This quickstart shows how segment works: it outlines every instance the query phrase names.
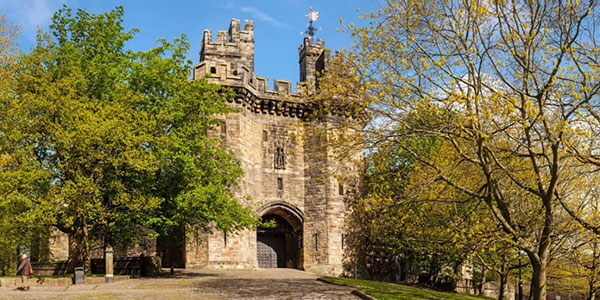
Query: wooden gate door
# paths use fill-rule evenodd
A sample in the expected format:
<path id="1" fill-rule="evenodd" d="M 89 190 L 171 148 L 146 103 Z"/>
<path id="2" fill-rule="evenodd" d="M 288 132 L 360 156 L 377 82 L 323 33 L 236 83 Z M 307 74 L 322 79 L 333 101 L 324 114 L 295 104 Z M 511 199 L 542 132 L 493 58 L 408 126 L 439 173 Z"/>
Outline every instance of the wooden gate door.
<path id="1" fill-rule="evenodd" d="M 257 236 L 257 252 L 258 268 L 270 268 L 285 267 L 285 238 L 282 233 L 277 235 L 267 234 L 263 234 L 259 233 Z"/>

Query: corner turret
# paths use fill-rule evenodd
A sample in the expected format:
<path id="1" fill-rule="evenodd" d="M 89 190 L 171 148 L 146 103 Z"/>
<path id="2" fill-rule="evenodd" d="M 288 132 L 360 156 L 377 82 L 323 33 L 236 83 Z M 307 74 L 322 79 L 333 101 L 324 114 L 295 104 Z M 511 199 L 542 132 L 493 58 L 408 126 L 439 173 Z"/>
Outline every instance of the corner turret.
<path id="1" fill-rule="evenodd" d="M 205 30 L 200 51 L 200 61 L 206 63 L 211 66 L 210 72 L 216 75 L 216 68 L 221 65 L 226 64 L 229 71 L 234 75 L 241 73 L 242 67 L 250 71 L 251 75 L 254 71 L 254 25 L 252 21 L 248 20 L 244 20 L 244 30 L 240 30 L 240 21 L 236 19 L 232 19 L 228 31 L 218 31 L 216 42 L 212 40 L 212 34 L 211 30 Z"/>
<path id="2" fill-rule="evenodd" d="M 324 41 L 321 39 L 317 39 L 317 44 L 313 43 L 313 38 L 306 36 L 308 37 L 304 37 L 303 44 L 300 45 L 299 50 L 300 80 L 302 82 L 310 83 L 313 87 L 316 83 L 317 78 L 328 66 L 328 57 L 327 52 L 324 46 Z"/>

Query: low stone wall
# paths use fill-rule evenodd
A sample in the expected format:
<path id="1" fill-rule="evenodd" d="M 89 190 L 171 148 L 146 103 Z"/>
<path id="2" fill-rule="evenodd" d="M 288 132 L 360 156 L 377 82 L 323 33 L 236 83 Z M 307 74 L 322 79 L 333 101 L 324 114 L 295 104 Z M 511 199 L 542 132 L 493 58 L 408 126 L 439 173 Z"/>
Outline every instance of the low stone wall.
<path id="1" fill-rule="evenodd" d="M 72 284 L 73 280 L 72 278 L 42 278 L 28 277 L 28 284 L 31 286 L 67 286 Z M 0 287 L 10 287 L 15 288 L 21 286 L 23 286 L 21 278 L 0 278 Z"/>
<path id="2" fill-rule="evenodd" d="M 31 263 L 35 275 L 45 276 L 56 275 L 63 275 L 67 274 L 67 262 L 65 261 L 59 261 L 61 262 L 49 263 Z"/>
<path id="3" fill-rule="evenodd" d="M 40 278 L 35 276 L 28 277 L 28 284 L 31 286 L 68 286 L 73 285 L 73 278 Z M 22 287 L 23 285 L 21 278 L 16 278 L 10 277 L 8 278 L 0 278 L 0 287 L 4 287 L 13 288 Z M 85 284 L 98 284 L 105 283 L 105 277 L 89 277 L 85 279 Z M 113 278 L 114 282 L 118 282 L 128 280 L 132 277 L 129 276 L 119 276 Z"/>
<path id="4" fill-rule="evenodd" d="M 483 288 L 483 295 L 489 297 L 497 298 L 499 294 L 500 287 L 500 283 L 496 281 L 492 281 L 494 282 L 486 282 Z M 515 299 L 515 289 L 513 285 L 509 284 L 508 285 L 507 287 L 508 291 L 508 299 Z M 528 299 L 525 296 L 524 299 Z"/>
<path id="5" fill-rule="evenodd" d="M 160 257 L 153 256 L 143 257 L 138 257 L 118 258 L 114 260 L 114 275 L 145 276 L 153 276 L 159 274 L 161 269 Z M 35 275 L 47 276 L 52 275 L 63 275 L 67 274 L 67 261 L 60 261 L 62 262 L 48 263 L 32 263 L 32 267 L 35 271 Z M 104 259 L 91 259 L 91 273 L 96 274 L 104 274 L 105 270 L 105 264 Z"/>
<path id="6" fill-rule="evenodd" d="M 194 264 L 189 262 L 186 266 L 186 269 L 203 269 L 203 268 L 219 270 L 253 270 L 257 268 L 251 264 L 232 261 L 214 261 L 214 262 Z"/>
<path id="7" fill-rule="evenodd" d="M 100 284 L 105 283 L 105 278 L 103 277 L 88 277 L 90 278 L 85 278 L 85 284 Z M 131 279 L 131 277 L 129 276 L 119 276 L 113 278 L 113 282 L 118 282 L 125 281 Z"/>

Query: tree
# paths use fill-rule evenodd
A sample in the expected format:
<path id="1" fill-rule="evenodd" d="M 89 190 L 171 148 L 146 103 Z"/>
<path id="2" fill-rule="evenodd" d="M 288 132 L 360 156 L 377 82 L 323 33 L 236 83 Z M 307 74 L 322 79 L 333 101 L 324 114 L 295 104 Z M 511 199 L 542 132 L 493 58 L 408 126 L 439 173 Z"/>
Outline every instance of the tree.
<path id="1" fill-rule="evenodd" d="M 566 292 L 583 296 L 589 300 L 595 299 L 595 296 L 600 288 L 600 250 L 597 236 L 593 233 L 581 227 L 578 227 L 565 240 L 566 247 L 551 261 L 549 273 L 549 278 L 553 279 L 549 284 L 549 288 L 555 291 Z"/>
<path id="2" fill-rule="evenodd" d="M 380 142 L 374 151 L 368 154 L 365 160 L 368 164 L 362 182 L 359 194 L 350 198 L 349 203 L 348 229 L 350 234 L 348 239 L 351 250 L 361 268 L 367 266 L 366 270 L 371 278 L 376 277 L 385 278 L 389 271 L 398 272 L 400 276 L 391 279 L 410 282 L 417 280 L 430 283 L 445 289 L 455 288 L 462 283 L 463 267 L 472 264 L 474 256 L 485 257 L 488 268 L 493 265 L 487 252 L 496 253 L 498 236 L 502 234 L 489 220 L 490 216 L 485 207 L 476 201 L 472 201 L 446 187 L 422 180 L 428 177 L 422 173 L 428 170 L 397 144 L 402 143 L 414 151 L 430 156 L 443 157 L 443 151 L 437 138 L 422 138 L 414 137 L 399 141 L 392 139 Z M 508 267 L 502 278 L 506 284 Z M 391 265 L 398 269 L 390 270 Z"/>
<path id="3" fill-rule="evenodd" d="M 190 64 L 185 57 L 189 47 L 185 35 L 171 43 L 159 39 L 159 47 L 146 51 L 129 51 L 124 46 L 137 30 L 124 31 L 122 24 L 123 9 L 119 7 L 109 12 L 96 15 L 79 10 L 75 13 L 65 6 L 53 16 L 49 34 L 39 34 L 37 46 L 29 53 L 21 56 L 17 70 L 14 97 L 2 112 L 5 119 L 10 119 L 5 135 L 10 136 L 8 143 L 23 152 L 22 160 L 41 176 L 34 178 L 38 188 L 27 197 L 34 203 L 37 220 L 46 226 L 53 226 L 73 236 L 68 267 L 73 269 L 81 258 L 89 272 L 89 251 L 92 243 L 122 247 L 136 243 L 152 229 L 151 237 L 169 232 L 169 228 L 194 225 L 206 230 L 211 223 L 222 230 L 231 231 L 251 226 L 257 221 L 250 207 L 244 207 L 232 197 L 231 189 L 242 172 L 239 165 L 218 139 L 210 137 L 209 133 L 218 122 L 216 116 L 230 112 L 225 102 L 233 93 L 203 80 L 188 81 Z"/>
<path id="4" fill-rule="evenodd" d="M 0 134 L 0 209 L 2 213 L 0 217 L 0 268 L 5 274 L 14 267 L 20 250 L 20 246 L 25 243 L 31 223 L 27 217 L 28 202 L 22 192 L 14 188 L 16 183 L 22 181 L 22 177 L 26 172 L 19 172 L 16 167 L 18 163 L 15 152 L 11 150 L 5 135 Z M 14 66 L 18 53 L 18 37 L 20 28 L 7 20 L 6 15 L 2 14 L 0 18 L 0 110 L 4 110 L 6 104 L 13 96 L 12 89 Z M 0 117 L 0 133 L 5 133 L 6 120 Z"/>
<path id="5" fill-rule="evenodd" d="M 338 97 L 322 97 L 324 110 L 344 106 L 357 116 L 368 116 L 360 128 L 365 146 L 378 145 L 382 141 L 402 137 L 438 138 L 445 152 L 439 154 L 456 158 L 450 161 L 416 152 L 401 143 L 396 144 L 429 169 L 429 180 L 451 187 L 471 199 L 485 203 L 492 215 L 495 223 L 511 238 L 506 240 L 526 253 L 532 268 L 532 300 L 544 300 L 546 293 L 546 276 L 550 252 L 561 212 L 576 200 L 577 178 L 591 173 L 598 147 L 596 110 L 600 79 L 598 75 L 600 51 L 597 42 L 598 7 L 594 1 L 539 2 L 531 1 L 410 1 L 388 0 L 380 10 L 364 16 L 370 21 L 366 26 L 347 26 L 356 41 L 353 51 L 345 52 L 350 59 L 338 59 L 342 63 L 350 64 L 352 80 L 329 71 L 320 81 L 321 89 Z M 582 212 L 592 209 L 587 205 Z"/>

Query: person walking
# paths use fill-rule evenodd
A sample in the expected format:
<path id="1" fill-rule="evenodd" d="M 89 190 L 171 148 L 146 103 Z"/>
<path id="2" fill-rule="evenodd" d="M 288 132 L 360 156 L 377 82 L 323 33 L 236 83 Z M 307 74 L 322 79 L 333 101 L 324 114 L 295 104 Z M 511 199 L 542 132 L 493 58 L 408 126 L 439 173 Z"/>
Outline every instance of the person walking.
<path id="1" fill-rule="evenodd" d="M 33 274 L 33 270 L 27 256 L 27 254 L 23 254 L 21 263 L 17 269 L 17 275 L 20 271 L 22 275 L 22 281 L 24 285 L 24 291 L 25 291 L 29 290 L 29 286 L 27 281 L 27 277 L 32 274 Z"/>

